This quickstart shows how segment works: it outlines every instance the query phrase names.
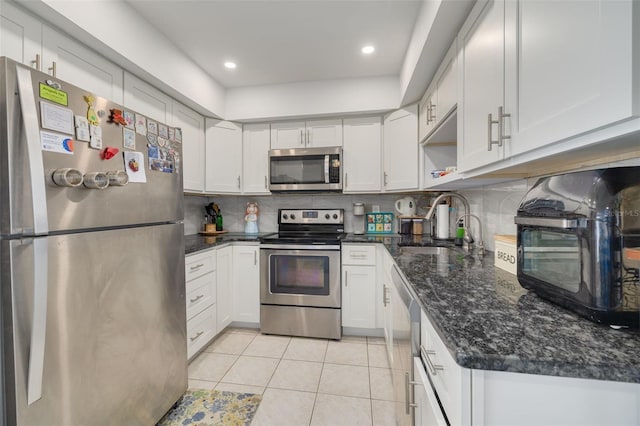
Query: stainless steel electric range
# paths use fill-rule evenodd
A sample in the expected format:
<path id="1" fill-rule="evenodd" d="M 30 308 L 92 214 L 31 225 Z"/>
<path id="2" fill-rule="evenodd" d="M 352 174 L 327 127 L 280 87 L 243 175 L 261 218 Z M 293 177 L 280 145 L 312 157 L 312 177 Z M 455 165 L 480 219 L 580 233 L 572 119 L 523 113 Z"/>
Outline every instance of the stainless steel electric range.
<path id="1" fill-rule="evenodd" d="M 341 339 L 341 240 L 344 236 L 344 209 L 279 209 L 278 214 L 278 233 L 261 238 L 261 256 L 260 321 L 261 333 L 336 339 Z"/>

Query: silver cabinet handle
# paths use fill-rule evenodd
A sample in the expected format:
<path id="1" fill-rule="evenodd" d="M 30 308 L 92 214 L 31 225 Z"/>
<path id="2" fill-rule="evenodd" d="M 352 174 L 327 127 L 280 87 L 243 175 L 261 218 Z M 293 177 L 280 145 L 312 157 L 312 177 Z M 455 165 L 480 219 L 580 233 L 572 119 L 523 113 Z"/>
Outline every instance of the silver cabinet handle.
<path id="1" fill-rule="evenodd" d="M 439 369 L 441 371 L 445 369 L 442 365 L 438 365 L 434 364 L 433 363 L 430 357 L 430 355 L 435 355 L 435 351 L 431 350 L 427 350 L 422 346 L 420 346 L 420 350 L 423 358 L 427 364 L 427 366 L 429 369 L 430 373 L 434 376 L 436 376 Z"/>
<path id="2" fill-rule="evenodd" d="M 502 141 L 510 139 L 510 136 L 508 136 L 504 135 L 504 118 L 506 118 L 510 117 L 510 114 L 506 114 L 503 112 L 503 108 L 501 105 L 498 109 L 498 128 L 499 134 L 498 136 L 499 146 L 502 146 Z"/>
<path id="3" fill-rule="evenodd" d="M 388 292 L 391 289 L 384 284 L 383 285 L 383 306 L 385 307 L 389 304 L 390 300 L 387 296 Z"/>
<path id="4" fill-rule="evenodd" d="M 492 115 L 490 112 L 488 115 L 488 151 L 492 151 L 492 145 L 496 144 L 501 147 L 501 141 L 499 140 L 493 140 L 492 135 L 492 128 L 493 124 L 497 124 L 500 122 L 497 120 L 493 120 Z"/>
<path id="5" fill-rule="evenodd" d="M 429 125 L 430 123 L 430 103 L 427 103 L 426 108 L 426 125 Z"/>
<path id="6" fill-rule="evenodd" d="M 348 173 L 345 173 L 344 180 L 344 187 L 347 188 L 348 186 Z"/>
<path id="7" fill-rule="evenodd" d="M 30 69 L 20 65 L 16 65 L 16 73 L 24 133 L 26 140 L 26 147 L 31 185 L 32 218 L 33 222 L 33 231 L 35 235 L 47 234 L 49 230 L 48 226 L 47 203 L 44 172 L 44 168 L 40 146 L 39 123 L 38 115 L 35 104 L 32 100 L 35 98 Z"/>
<path id="8" fill-rule="evenodd" d="M 411 410 L 412 408 L 416 408 L 419 406 L 415 402 L 411 402 L 410 397 L 411 393 L 410 390 L 411 390 L 410 386 L 413 384 L 417 384 L 417 382 L 410 381 L 409 372 L 405 372 L 405 411 L 407 415 L 411 414 Z"/>
<path id="9" fill-rule="evenodd" d="M 367 259 L 368 256 L 365 254 L 357 254 L 354 253 L 350 254 L 350 256 L 352 259 Z"/>
<path id="10" fill-rule="evenodd" d="M 237 180 L 238 189 L 240 189 L 241 185 L 241 177 L 239 176 L 238 175 Z"/>
<path id="11" fill-rule="evenodd" d="M 190 267 L 190 271 L 194 271 L 199 269 L 205 265 L 202 263 L 199 264 L 195 265 Z"/>
<path id="12" fill-rule="evenodd" d="M 190 303 L 194 303 L 198 301 L 199 300 L 205 296 L 203 295 L 198 295 L 197 297 L 193 298 L 190 299 Z"/>
<path id="13" fill-rule="evenodd" d="M 190 337 L 190 341 L 192 342 L 196 340 L 203 334 L 204 334 L 204 331 L 201 331 L 197 333 L 194 337 Z"/>
<path id="14" fill-rule="evenodd" d="M 257 265 L 257 251 L 254 251 L 254 265 Z"/>
<path id="15" fill-rule="evenodd" d="M 308 128 L 306 132 L 307 134 L 307 144 L 310 145 L 311 145 L 311 130 L 309 129 Z"/>
<path id="16" fill-rule="evenodd" d="M 57 65 L 55 61 L 53 61 L 52 64 L 52 66 L 48 68 L 48 70 L 53 77 L 56 77 L 57 71 Z"/>
<path id="17" fill-rule="evenodd" d="M 435 123 L 436 119 L 436 116 L 435 112 L 436 108 L 436 104 L 431 103 L 430 106 L 431 106 L 429 110 L 430 119 L 431 123 Z"/>
<path id="18" fill-rule="evenodd" d="M 387 186 L 388 182 L 388 175 L 385 171 L 384 173 L 384 186 Z"/>
<path id="19" fill-rule="evenodd" d="M 35 59 L 36 60 L 31 61 L 31 64 L 33 64 L 35 69 L 39 71 L 41 70 L 41 61 L 40 54 L 36 54 Z"/>
<path id="20" fill-rule="evenodd" d="M 265 189 L 268 189 L 268 181 L 267 176 L 264 176 L 264 185 Z"/>
<path id="21" fill-rule="evenodd" d="M 300 133 L 300 144 L 303 145 L 304 145 L 305 141 L 304 140 L 304 132 L 301 128 Z"/>

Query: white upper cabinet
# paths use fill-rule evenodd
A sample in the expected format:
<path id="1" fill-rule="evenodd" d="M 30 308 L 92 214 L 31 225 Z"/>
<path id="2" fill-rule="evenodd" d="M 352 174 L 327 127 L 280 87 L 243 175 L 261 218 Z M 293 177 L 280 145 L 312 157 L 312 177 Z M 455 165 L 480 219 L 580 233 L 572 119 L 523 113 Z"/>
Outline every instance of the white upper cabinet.
<path id="1" fill-rule="evenodd" d="M 213 119 L 206 119 L 206 150 L 205 191 L 217 193 L 241 193 L 242 183 L 241 177 L 242 173 L 242 126 L 232 122 Z"/>
<path id="2" fill-rule="evenodd" d="M 242 152 L 243 188 L 243 192 L 253 194 L 266 194 L 270 193 L 268 188 L 269 158 L 268 156 L 270 147 L 270 127 L 268 123 L 261 123 L 259 124 L 245 124 L 243 128 L 242 138 L 243 154 Z"/>
<path id="3" fill-rule="evenodd" d="M 458 149 L 458 169 L 467 171 L 502 159 L 503 139 L 497 144 L 491 144 L 489 139 L 498 140 L 498 125 L 488 125 L 489 113 L 493 121 L 497 120 L 498 109 L 503 106 L 504 68 L 504 2 L 499 0 L 476 3 L 460 32 L 459 41 L 462 46 L 459 65 L 461 84 L 461 107 L 458 112 L 458 137 L 462 142 Z"/>
<path id="4" fill-rule="evenodd" d="M 125 71 L 124 76 L 124 106 L 155 120 L 165 123 L 172 123 L 172 117 L 173 99 L 154 87 Z"/>
<path id="5" fill-rule="evenodd" d="M 45 25 L 42 30 L 43 50 L 43 61 L 42 70 L 74 85 L 90 91 L 94 94 L 108 99 L 119 104 L 123 104 L 123 73 L 122 69 L 103 57 L 97 52 L 61 34 Z"/>
<path id="6" fill-rule="evenodd" d="M 383 140 L 383 153 L 384 161 L 383 184 L 386 191 L 418 190 L 418 142 L 417 103 L 393 112 L 384 117 Z"/>
<path id="7" fill-rule="evenodd" d="M 638 4 L 631 1 L 594 0 L 581 2 L 561 1 L 517 1 L 491 0 L 477 2 L 460 32 L 459 81 L 461 107 L 458 114 L 459 157 L 458 168 L 462 171 L 472 170 L 509 158 L 511 164 L 539 159 L 544 156 L 576 149 L 624 134 L 624 129 L 605 132 L 594 138 L 582 137 L 595 130 L 602 131 L 640 114 L 638 57 L 640 53 L 637 42 Z M 537 150 L 555 143 L 564 143 L 551 150 Z M 527 152 L 527 157 L 515 158 Z"/>
<path id="8" fill-rule="evenodd" d="M 6 56 L 14 60 L 38 69 L 42 69 L 41 57 L 42 51 L 41 45 L 42 33 L 42 24 L 36 19 L 7 2 L 3 1 L 0 11 L 0 56 Z"/>
<path id="9" fill-rule="evenodd" d="M 344 181 L 343 192 L 347 193 L 356 192 L 379 192 L 381 188 L 381 153 L 382 149 L 381 128 L 381 117 L 353 118 L 344 119 L 343 130 L 344 130 L 343 159 Z"/>
<path id="10" fill-rule="evenodd" d="M 204 117 L 194 111 L 179 103 L 174 102 L 173 107 L 173 126 L 181 129 L 182 135 L 182 164 L 183 184 L 185 192 L 200 192 L 204 191 L 205 174 L 205 142 Z"/>
<path id="11" fill-rule="evenodd" d="M 448 51 L 434 76 L 434 78 L 422 99 L 419 106 L 419 139 L 421 142 L 450 115 L 457 105 L 457 43 L 455 40 Z"/>
<path id="12" fill-rule="evenodd" d="M 342 119 L 328 119 L 326 120 L 282 122 L 271 123 L 271 149 L 313 148 L 322 147 L 342 146 Z"/>
<path id="13" fill-rule="evenodd" d="M 505 2 L 506 34 L 506 83 L 505 113 L 511 114 L 504 131 L 512 138 L 506 145 L 505 156 L 512 156 L 629 118 L 633 115 L 634 87 L 634 72 L 637 85 L 640 74 L 637 63 L 634 71 L 634 44 L 639 42 L 637 31 L 634 41 L 633 2 L 637 10 L 640 5 L 632 1 L 593 0 L 576 2 L 570 1 L 521 1 Z"/>

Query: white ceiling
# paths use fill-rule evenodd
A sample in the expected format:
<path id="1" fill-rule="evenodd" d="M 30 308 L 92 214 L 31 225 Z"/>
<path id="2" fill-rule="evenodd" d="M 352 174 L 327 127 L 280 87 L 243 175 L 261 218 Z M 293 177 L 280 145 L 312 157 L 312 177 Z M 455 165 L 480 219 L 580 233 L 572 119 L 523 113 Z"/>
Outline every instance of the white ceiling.
<path id="1" fill-rule="evenodd" d="M 285 0 L 165 0 L 161 1 L 127 0 L 131 5 L 160 32 L 164 34 L 217 81 L 225 87 L 233 87 L 394 75 L 399 74 L 423 0 Z M 373 44 L 376 48 L 374 55 L 366 56 L 359 51 L 366 44 Z M 237 70 L 227 70 L 222 64 L 229 59 L 237 63 Z"/>

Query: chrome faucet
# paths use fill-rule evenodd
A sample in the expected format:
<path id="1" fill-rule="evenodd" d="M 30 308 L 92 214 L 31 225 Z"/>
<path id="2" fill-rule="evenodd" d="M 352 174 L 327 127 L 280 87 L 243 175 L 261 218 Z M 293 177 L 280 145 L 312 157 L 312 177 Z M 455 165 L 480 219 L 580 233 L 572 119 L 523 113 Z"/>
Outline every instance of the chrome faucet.
<path id="1" fill-rule="evenodd" d="M 476 215 L 471 215 L 470 211 L 470 207 L 468 201 L 465 197 L 460 194 L 452 192 L 443 193 L 436 197 L 432 202 L 432 204 L 425 217 L 426 220 L 432 220 L 433 216 L 438 204 L 446 197 L 451 197 L 459 199 L 462 203 L 464 208 L 464 214 L 459 217 L 456 223 L 464 217 L 469 216 L 475 216 L 479 223 L 480 235 L 481 233 L 481 224 L 479 219 Z M 465 233 L 464 241 L 470 246 L 474 241 L 473 237 L 466 223 L 463 226 Z M 483 254 L 484 251 L 483 244 L 481 239 L 479 246 L 481 248 Z"/>

